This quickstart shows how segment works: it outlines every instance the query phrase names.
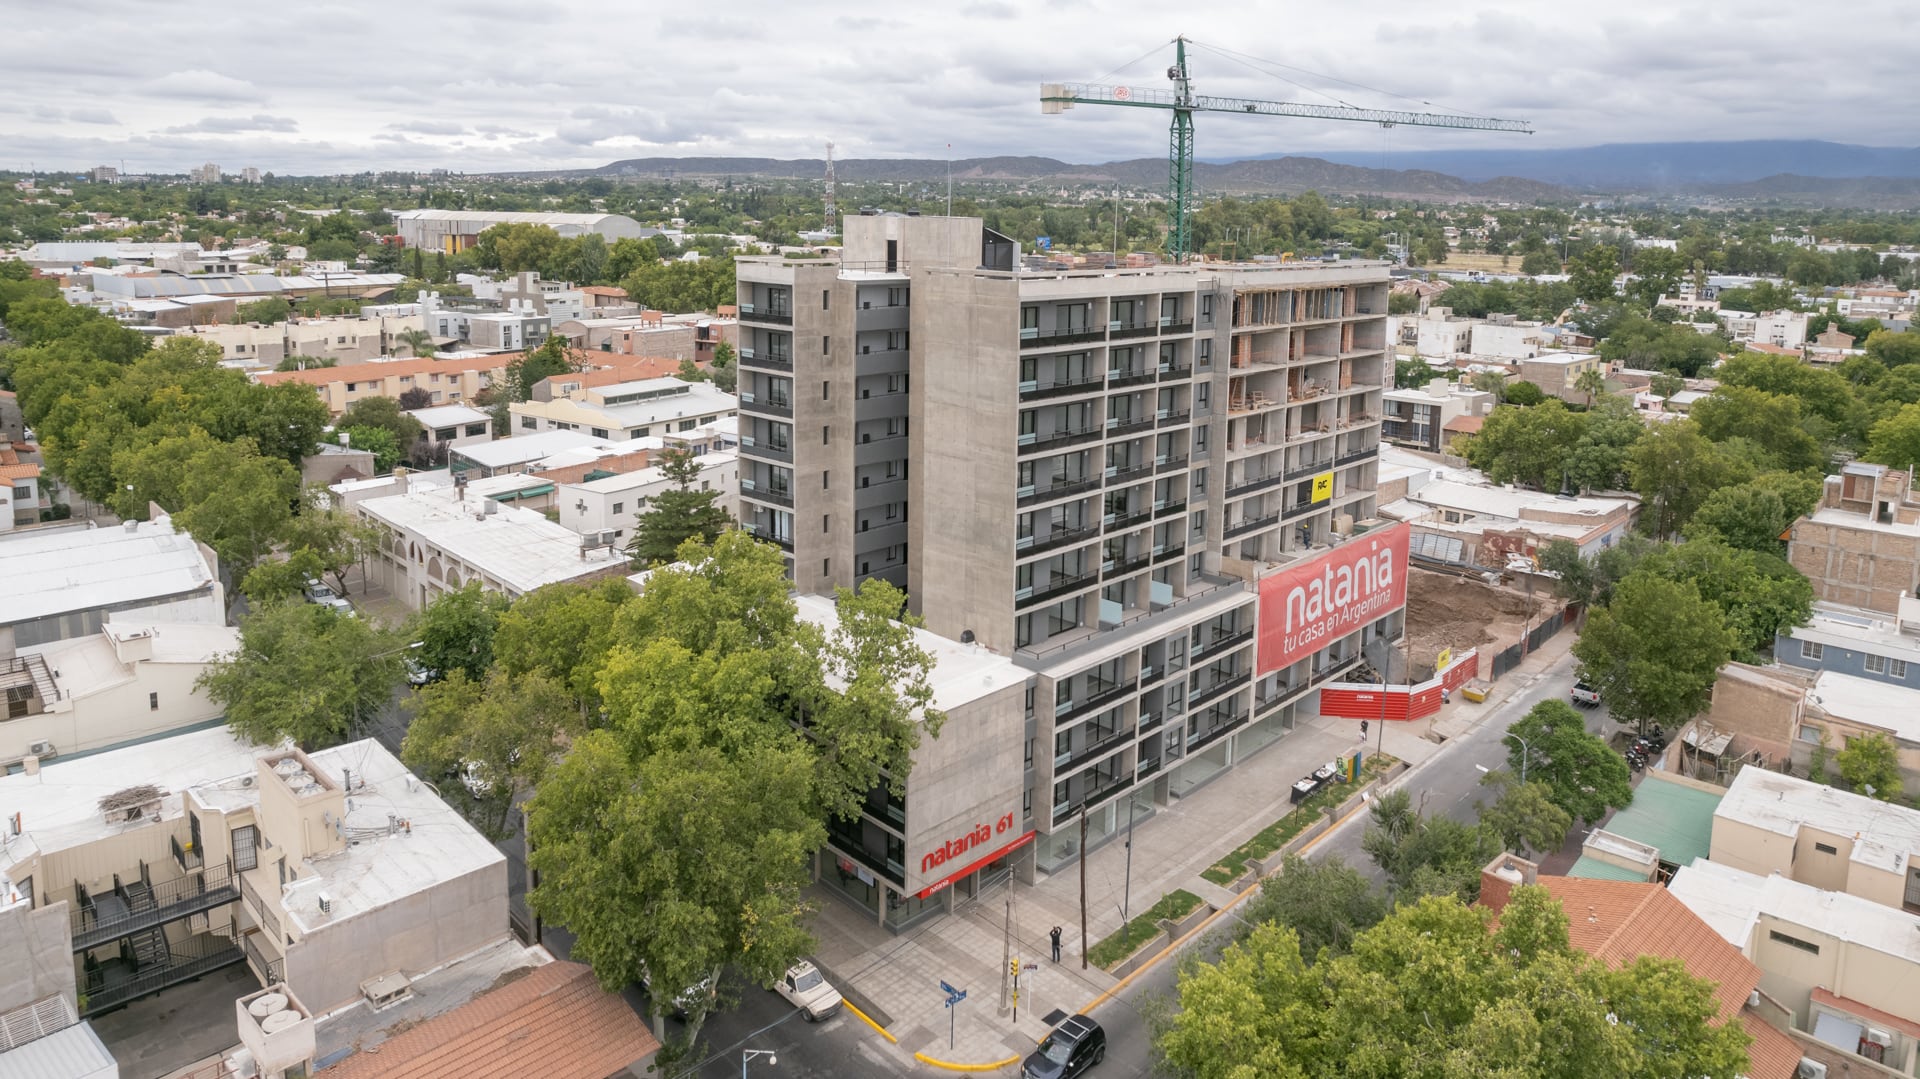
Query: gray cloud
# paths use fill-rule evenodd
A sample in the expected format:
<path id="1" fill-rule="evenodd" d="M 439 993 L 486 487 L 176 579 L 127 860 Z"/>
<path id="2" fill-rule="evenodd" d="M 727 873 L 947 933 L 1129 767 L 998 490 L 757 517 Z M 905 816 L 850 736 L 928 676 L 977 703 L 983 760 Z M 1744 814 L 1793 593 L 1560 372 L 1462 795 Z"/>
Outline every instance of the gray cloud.
<path id="1" fill-rule="evenodd" d="M 260 132 L 291 133 L 300 129 L 295 119 L 259 114 L 251 116 L 216 116 L 206 117 L 189 124 L 172 126 L 164 130 L 170 134 L 206 133 L 217 134 L 236 134 Z"/>
<path id="2" fill-rule="evenodd" d="M 194 20 L 154 20 L 133 0 L 97 0 L 84 27 L 49 19 L 23 21 L 0 40 L 0 68 L 15 76 L 0 110 L 0 165 L 89 166 L 125 155 L 137 171 L 177 171 L 207 160 L 287 174 L 381 168 L 527 169 L 592 166 L 623 157 L 697 154 L 818 158 L 828 138 L 848 157 L 945 156 L 1040 155 L 1090 163 L 1165 154 L 1167 115 L 1150 110 L 1085 108 L 1043 117 L 1035 100 L 1041 81 L 1101 81 L 1160 89 L 1171 57 L 1164 4 L 1137 0 L 1024 4 L 1009 0 L 965 0 L 953 7 L 845 0 L 827 12 L 788 0 L 738 0 L 723 12 L 660 20 L 646 44 L 611 48 L 603 14 L 564 7 L 545 12 L 535 32 L 515 0 L 425 0 L 402 6 L 343 0 L 293 33 L 239 0 L 204 0 Z M 1196 89 L 1205 94 L 1517 116 L 1537 126 L 1528 146 L 1575 146 L 1624 141 L 1796 137 L 1884 144 L 1920 127 L 1920 104 L 1888 90 L 1909 83 L 1902 49 L 1857 49 L 1814 79 L 1781 77 L 1805 63 L 1806 9 L 1782 0 L 1748 0 L 1734 9 L 1706 0 L 1613 0 L 1602 9 L 1569 7 L 1543 27 L 1539 0 L 1470 0 L 1442 7 L 1422 0 L 1380 0 L 1367 19 L 1260 19 L 1233 5 L 1181 9 L 1182 27 L 1205 44 L 1188 50 Z M 1340 151 L 1378 153 L 1389 168 L 1397 151 L 1516 145 L 1512 136 L 1206 114 L 1196 119 L 1201 157 Z M 1906 0 L 1859 0 L 1847 10 L 1851 25 L 1903 28 L 1911 22 Z M 388 41 L 433 41 L 403 54 L 367 45 L 370 24 Z M 326 62 L 252 62 L 291 53 Z"/>

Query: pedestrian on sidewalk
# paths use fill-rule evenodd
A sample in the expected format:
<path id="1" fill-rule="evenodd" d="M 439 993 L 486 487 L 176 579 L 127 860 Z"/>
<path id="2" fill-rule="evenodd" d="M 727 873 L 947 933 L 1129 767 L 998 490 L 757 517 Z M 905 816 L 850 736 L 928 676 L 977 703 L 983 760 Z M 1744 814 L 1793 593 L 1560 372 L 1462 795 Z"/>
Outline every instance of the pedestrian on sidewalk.
<path id="1" fill-rule="evenodd" d="M 1061 947 L 1062 927 L 1055 925 L 1050 931 L 1052 962 L 1059 963 L 1061 956 Z"/>

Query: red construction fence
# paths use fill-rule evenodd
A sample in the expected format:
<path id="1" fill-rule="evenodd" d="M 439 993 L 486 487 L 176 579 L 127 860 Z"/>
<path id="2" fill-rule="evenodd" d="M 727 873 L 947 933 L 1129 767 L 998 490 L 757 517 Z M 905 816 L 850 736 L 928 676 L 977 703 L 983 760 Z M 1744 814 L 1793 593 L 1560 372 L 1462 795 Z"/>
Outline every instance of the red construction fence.
<path id="1" fill-rule="evenodd" d="M 1421 719 L 1437 713 L 1442 705 L 1443 693 L 1457 693 L 1464 684 L 1479 675 L 1479 656 L 1476 648 L 1455 657 L 1431 679 L 1411 686 L 1347 683 L 1329 683 L 1320 690 L 1320 714 L 1342 718 L 1400 720 Z"/>

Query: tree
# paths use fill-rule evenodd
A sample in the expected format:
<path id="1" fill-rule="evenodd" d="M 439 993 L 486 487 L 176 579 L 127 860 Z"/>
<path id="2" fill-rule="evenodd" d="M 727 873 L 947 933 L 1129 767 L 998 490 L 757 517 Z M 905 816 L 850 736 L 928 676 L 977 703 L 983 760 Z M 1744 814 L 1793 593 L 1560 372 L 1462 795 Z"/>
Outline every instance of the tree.
<path id="1" fill-rule="evenodd" d="M 1620 490 L 1627 486 L 1631 452 L 1645 432 L 1645 424 L 1628 401 L 1620 397 L 1602 396 L 1598 403 L 1589 407 L 1581 434 L 1569 453 L 1564 464 L 1564 482 L 1571 491 L 1592 490 Z"/>
<path id="2" fill-rule="evenodd" d="M 1688 378 L 1697 377 L 1716 362 L 1720 351 L 1728 346 L 1724 338 L 1713 335 L 1704 335 L 1686 326 L 1658 322 L 1635 314 L 1626 314 L 1614 320 L 1611 325 L 1594 325 L 1595 329 L 1606 331 L 1596 351 L 1604 359 L 1634 367 L 1656 370 L 1669 370 Z"/>
<path id="3" fill-rule="evenodd" d="M 1700 434 L 1691 419 L 1655 424 L 1641 437 L 1629 456 L 1628 469 L 1633 488 L 1643 499 L 1642 525 L 1655 536 L 1664 538 L 1678 533 L 1709 495 L 1717 488 L 1746 480 L 1743 468 Z"/>
<path id="4" fill-rule="evenodd" d="M 1525 380 L 1515 380 L 1504 385 L 1504 399 L 1506 403 L 1522 407 L 1534 407 L 1544 402 L 1547 398 L 1545 392 L 1535 383 Z"/>
<path id="5" fill-rule="evenodd" d="M 334 424 L 337 431 L 347 431 L 359 427 L 383 429 L 391 434 L 395 450 L 411 446 L 424 433 L 424 426 L 415 418 L 405 414 L 398 400 L 390 397 L 362 397 L 351 403 Z"/>
<path id="6" fill-rule="evenodd" d="M 317 579 L 324 570 L 311 551 L 302 550 L 291 553 L 286 560 L 265 560 L 246 573 L 240 584 L 240 589 L 255 607 L 301 597 L 309 579 Z"/>
<path id="7" fill-rule="evenodd" d="M 693 485 L 700 477 L 702 469 L 694 452 L 683 448 L 669 448 L 662 451 L 660 469 L 674 486 L 653 497 L 647 509 L 638 515 L 637 524 L 627 550 L 637 569 L 671 560 L 682 544 L 690 538 L 709 542 L 734 525 L 733 517 L 719 502 L 720 490 L 695 490 Z"/>
<path id="8" fill-rule="evenodd" d="M 1671 293 L 1686 268 L 1677 251 L 1661 247 L 1637 249 L 1633 256 L 1632 278 L 1627 289 L 1647 312 L 1652 313 L 1661 297 Z"/>
<path id="9" fill-rule="evenodd" d="M 284 357 L 275 367 L 276 372 L 284 372 L 311 369 L 320 369 L 337 367 L 338 361 L 335 357 L 315 357 L 302 355 Z"/>
<path id="10" fill-rule="evenodd" d="M 1529 275 L 1558 274 L 1562 268 L 1560 261 L 1545 250 L 1530 253 L 1523 257 L 1520 268 L 1521 273 Z"/>
<path id="11" fill-rule="evenodd" d="M 292 516 L 291 510 L 299 491 L 299 474 L 284 460 L 258 455 L 250 438 L 216 444 L 188 459 L 180 488 L 181 508 L 172 515 L 179 526 L 213 549 L 233 581 L 243 579 L 245 572 L 269 552 Z"/>
<path id="12" fill-rule="evenodd" d="M 635 597 L 626 580 L 611 579 L 591 585 L 559 583 L 546 585 L 520 598 L 496 618 L 493 645 L 495 659 L 508 674 L 542 673 L 565 686 L 574 697 L 584 717 L 600 712 L 599 672 L 605 667 L 618 611 Z"/>
<path id="13" fill-rule="evenodd" d="M 1909 404 L 1871 426 L 1866 458 L 1870 461 L 1904 469 L 1920 465 L 1920 404 Z"/>
<path id="14" fill-rule="evenodd" d="M 1545 783 L 1531 780 L 1522 785 L 1513 773 L 1502 768 L 1483 776 L 1481 784 L 1497 790 L 1496 801 L 1491 805 L 1478 805 L 1479 821 L 1499 835 L 1509 850 L 1520 853 L 1556 851 L 1565 841 L 1573 823 L 1573 815 L 1554 802 L 1554 789 Z"/>
<path id="15" fill-rule="evenodd" d="M 543 344 L 505 366 L 503 384 L 509 401 L 515 403 L 525 402 L 532 399 L 534 387 L 541 381 L 554 375 L 567 373 L 578 368 L 564 338 L 554 336 L 548 338 Z"/>
<path id="16" fill-rule="evenodd" d="M 1632 801 L 1631 776 L 1624 758 L 1609 747 L 1604 740 L 1586 730 L 1584 718 L 1568 702 L 1554 699 L 1541 701 L 1511 727 L 1504 741 L 1509 750 L 1509 769 L 1517 776 L 1525 775 L 1526 786 L 1545 785 L 1552 803 L 1587 826 L 1599 821 L 1609 810 L 1625 806 Z"/>
<path id="17" fill-rule="evenodd" d="M 1889 369 L 1909 364 L 1920 363 L 1920 333 L 1909 331 L 1898 333 L 1882 329 L 1867 334 L 1863 346 L 1868 356 L 1878 360 Z"/>
<path id="18" fill-rule="evenodd" d="M 1194 964 L 1180 975 L 1178 1009 L 1155 1043 L 1174 1074 L 1193 1079 L 1355 1077 L 1584 1079 L 1598 1075 L 1646 1079 L 1679 1075 L 1731 1079 L 1747 1071 L 1750 1037 L 1739 1023 L 1722 1023 L 1713 981 L 1691 976 L 1679 960 L 1643 957 L 1616 968 L 1571 948 L 1566 913 L 1544 888 L 1516 887 L 1492 930 L 1490 913 L 1451 897 L 1431 897 L 1403 906 L 1358 936 L 1351 951 L 1307 968 L 1294 930 L 1269 922 L 1225 950 L 1218 962 Z"/>
<path id="19" fill-rule="evenodd" d="M 291 558 L 304 554 L 312 558 L 315 569 L 308 575 L 318 578 L 324 573 L 333 575 L 335 589 L 344 595 L 347 591 L 344 573 L 374 550 L 380 537 L 376 527 L 353 512 L 333 506 L 325 488 L 315 485 L 307 489 L 300 511 L 288 521 L 280 537 Z"/>
<path id="20" fill-rule="evenodd" d="M 1395 387 L 1400 389 L 1423 388 L 1440 375 L 1423 359 L 1417 356 L 1411 358 L 1397 360 L 1395 364 Z"/>
<path id="21" fill-rule="evenodd" d="M 1492 394 L 1496 401 L 1504 401 L 1507 392 L 1506 375 L 1497 371 L 1481 371 L 1473 374 L 1469 382 L 1473 389 Z"/>
<path id="22" fill-rule="evenodd" d="M 1799 399 L 1788 395 L 1771 393 L 1745 386 L 1723 386 L 1694 405 L 1688 414 L 1703 436 L 1718 444 L 1734 438 L 1744 438 L 1763 449 L 1770 467 L 1792 471 L 1813 468 L 1822 463 L 1819 444 L 1806 430 Z"/>
<path id="23" fill-rule="evenodd" d="M 1590 409 L 1596 399 L 1609 393 L 1604 371 L 1595 366 L 1584 371 L 1576 378 L 1573 389 L 1585 395 L 1587 404 Z"/>
<path id="24" fill-rule="evenodd" d="M 410 327 L 400 331 L 398 335 L 398 344 L 406 349 L 410 355 L 417 358 L 434 356 L 437 350 L 431 335 L 421 328 Z"/>
<path id="25" fill-rule="evenodd" d="M 1300 952 L 1310 962 L 1348 952 L 1356 935 L 1382 920 L 1388 907 L 1363 874 L 1336 856 L 1312 863 L 1297 855 L 1288 855 L 1281 870 L 1263 879 L 1258 895 L 1246 905 L 1245 920 L 1251 924 L 1271 923 L 1291 927 L 1299 939 Z"/>
<path id="26" fill-rule="evenodd" d="M 422 387 L 416 386 L 403 391 L 396 400 L 401 411 L 408 412 L 431 407 L 433 403 L 431 392 Z"/>
<path id="27" fill-rule="evenodd" d="M 1467 442 L 1463 454 L 1496 484 L 1516 482 L 1535 487 L 1559 487 L 1570 452 L 1587 430 L 1588 416 L 1570 411 L 1556 397 L 1534 407 L 1497 406 L 1487 418 L 1482 430 Z"/>
<path id="28" fill-rule="evenodd" d="M 388 473 L 406 458 L 402 446 L 396 443 L 392 432 L 388 428 L 357 425 L 344 428 L 349 447 L 355 450 L 373 453 L 375 473 Z"/>
<path id="29" fill-rule="evenodd" d="M 566 687 L 538 673 L 514 676 L 497 669 L 472 679 L 465 667 L 442 668 L 446 679 L 422 688 L 408 704 L 413 713 L 402 748 L 401 758 L 414 772 L 436 776 L 459 774 L 470 766 L 477 781 L 469 789 L 486 811 L 479 817 L 489 835 L 497 839 L 513 835 L 509 814 L 522 797 L 535 789 L 570 741 L 584 732 L 580 716 Z"/>
<path id="30" fill-rule="evenodd" d="M 1654 374 L 1649 381 L 1649 391 L 1666 402 L 1685 389 L 1685 380 L 1676 374 L 1664 371 Z"/>
<path id="31" fill-rule="evenodd" d="M 1796 520 L 1810 512 L 1819 497 L 1820 479 L 1809 473 L 1766 472 L 1745 483 L 1718 488 L 1705 499 L 1683 531 L 1690 539 L 1717 539 L 1730 547 L 1778 555 L 1786 552 L 1785 535 Z"/>
<path id="32" fill-rule="evenodd" d="M 721 341 L 715 347 L 707 374 L 716 388 L 728 393 L 736 392 L 738 382 L 737 353 L 733 346 L 725 341 Z"/>
<path id="33" fill-rule="evenodd" d="M 345 741 L 386 701 L 400 674 L 392 637 L 367 622 L 316 604 L 288 600 L 261 606 L 244 616 L 240 624 L 241 643 L 238 652 L 208 667 L 195 684 L 224 708 L 228 724 L 237 734 L 257 744 L 272 744 L 288 737 L 309 750 Z"/>
<path id="34" fill-rule="evenodd" d="M 1636 572 L 1617 584 L 1610 605 L 1592 611 L 1573 649 L 1583 678 L 1601 690 L 1614 716 L 1643 727 L 1656 722 L 1674 728 L 1706 707 L 1718 670 L 1731 656 L 1738 643 L 1734 632 L 1726 627 L 1721 609 L 1701 596 L 1694 585 Z"/>
<path id="35" fill-rule="evenodd" d="M 292 306 L 286 298 L 275 297 L 237 305 L 232 323 L 242 325 L 251 323 L 274 324 L 284 322 L 292 315 Z"/>
<path id="36" fill-rule="evenodd" d="M 1834 756 L 1843 781 L 1853 790 L 1886 801 L 1892 801 L 1902 793 L 1902 780 L 1897 748 L 1891 738 L 1881 732 L 1848 737 L 1843 748 Z"/>
<path id="37" fill-rule="evenodd" d="M 1500 837 L 1490 828 L 1465 824 L 1445 816 L 1428 816 L 1413 808 L 1408 791 L 1400 789 L 1374 799 L 1361 847 L 1388 878 L 1390 894 L 1398 901 L 1424 895 L 1453 895 L 1469 901 L 1478 895 L 1481 868 L 1502 850 Z"/>
<path id="38" fill-rule="evenodd" d="M 1615 295 L 1615 284 L 1618 273 L 1618 253 L 1615 248 L 1604 245 L 1596 245 L 1583 254 L 1573 259 L 1569 266 L 1570 280 L 1577 298 L 1585 303 L 1596 303 L 1612 300 Z"/>
<path id="39" fill-rule="evenodd" d="M 479 581 L 470 581 L 461 588 L 438 596 L 414 617 L 411 638 L 421 643 L 411 656 L 416 663 L 445 677 L 456 671 L 464 673 L 470 685 L 477 686 L 485 682 L 494 658 L 494 637 L 499 620 L 509 605 L 504 595 L 483 590 Z"/>

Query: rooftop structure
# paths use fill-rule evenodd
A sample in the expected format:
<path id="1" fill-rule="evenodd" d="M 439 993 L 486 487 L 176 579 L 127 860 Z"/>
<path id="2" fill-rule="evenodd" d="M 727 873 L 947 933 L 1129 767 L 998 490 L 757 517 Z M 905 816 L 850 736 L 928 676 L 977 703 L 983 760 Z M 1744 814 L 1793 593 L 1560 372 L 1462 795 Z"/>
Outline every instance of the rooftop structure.
<path id="1" fill-rule="evenodd" d="M 597 438 L 621 440 L 659 435 L 703 425 L 734 413 L 741 400 L 704 382 L 686 382 L 670 377 L 617 382 L 605 385 L 582 385 L 550 400 L 517 402 L 509 406 L 515 433 L 560 430 L 585 431 Z"/>
<path id="2" fill-rule="evenodd" d="M 1504 568 L 1514 556 L 1531 561 L 1543 545 L 1554 540 L 1568 540 L 1588 556 L 1614 543 L 1632 527 L 1640 505 L 1633 495 L 1606 496 L 1598 495 L 1566 496 L 1492 483 L 1478 470 L 1449 467 L 1390 447 L 1381 451 L 1382 460 L 1407 473 L 1403 490 L 1382 491 L 1399 497 L 1379 508 L 1381 518 L 1409 521 L 1414 527 L 1415 550 L 1441 561 Z"/>
<path id="3" fill-rule="evenodd" d="M 1712 861 L 1758 874 L 1779 873 L 1825 888 L 1849 893 L 1892 907 L 1920 910 L 1920 886 L 1909 892 L 1910 882 L 1920 881 L 1920 811 L 1759 768 L 1741 769 L 1714 814 L 1711 854 Z"/>
<path id="4" fill-rule="evenodd" d="M 1900 596 L 1920 594 L 1920 504 L 1911 491 L 1911 473 L 1876 464 L 1850 462 L 1836 475 L 1826 479 L 1820 503 L 1811 515 L 1795 523 L 1790 534 L 1788 560 L 1813 583 L 1815 599 L 1885 613 L 1896 612 Z"/>
<path id="5" fill-rule="evenodd" d="M 583 452 L 595 456 L 616 455 L 636 448 L 577 431 L 549 430 L 460 447 L 449 454 L 449 466 L 456 475 L 471 472 L 489 476 L 505 472 L 519 472 L 564 452 Z"/>
<path id="6" fill-rule="evenodd" d="M 451 254 L 472 247 L 479 234 L 488 228 L 503 224 L 528 224 L 548 227 L 566 237 L 597 233 L 610 243 L 620 238 L 644 238 L 656 234 L 658 230 L 645 227 L 630 218 L 615 214 L 584 214 L 548 212 L 471 211 L 435 209 L 396 210 L 393 215 L 397 233 L 408 247 L 426 248 Z"/>
<path id="7" fill-rule="evenodd" d="M 109 612 L 164 621 L 224 624 L 224 600 L 214 554 L 185 533 L 175 531 L 169 517 L 161 516 L 147 522 L 128 522 L 118 527 L 43 528 L 0 536 L 0 612 L 0 660 L 22 648 L 100 632 Z"/>
<path id="8" fill-rule="evenodd" d="M 1650 770 L 1636 787 L 1632 804 L 1614 814 L 1603 829 L 1595 829 L 1584 844 L 1582 858 L 1568 871 L 1568 876 L 1613 879 L 1666 880 L 1678 868 L 1710 854 L 1714 814 L 1725 793 L 1706 784 Z M 1628 879 L 1619 875 L 1634 871 L 1628 866 L 1647 870 Z"/>

